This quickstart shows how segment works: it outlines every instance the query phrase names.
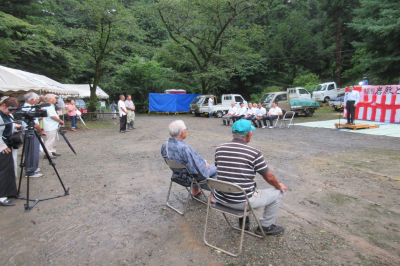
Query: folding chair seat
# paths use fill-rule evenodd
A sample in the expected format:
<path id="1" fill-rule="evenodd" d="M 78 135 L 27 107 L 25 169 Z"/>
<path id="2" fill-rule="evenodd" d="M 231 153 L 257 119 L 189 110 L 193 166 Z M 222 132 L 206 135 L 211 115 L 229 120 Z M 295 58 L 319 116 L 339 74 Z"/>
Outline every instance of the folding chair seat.
<path id="1" fill-rule="evenodd" d="M 246 203 L 244 209 L 240 210 L 234 209 L 218 203 L 211 203 L 211 193 L 208 199 L 207 208 L 207 213 L 205 223 L 204 236 L 204 240 L 205 244 L 215 249 L 235 257 L 239 256 L 242 250 L 244 234 L 245 233 L 261 238 L 265 238 L 265 233 L 262 228 L 261 225 L 252 208 L 246 193 L 241 187 L 231 183 L 213 179 L 207 179 L 206 181 L 208 186 L 213 189 L 226 193 L 243 193 L 246 198 Z M 208 221 L 210 214 L 211 210 L 222 213 L 225 219 L 230 227 L 241 232 L 238 252 L 239 253 L 235 254 L 211 244 L 206 240 Z M 263 236 L 260 236 L 252 232 L 245 230 L 245 223 L 246 217 L 250 215 L 252 213 L 258 225 L 262 232 Z M 231 222 L 228 220 L 227 215 L 232 216 L 236 218 L 243 218 L 242 228 L 234 227 Z"/>
<path id="2" fill-rule="evenodd" d="M 199 182 L 195 179 L 194 175 L 190 174 L 189 170 L 183 165 L 177 162 L 167 158 L 165 158 L 166 163 L 168 164 L 171 169 L 186 169 L 187 173 L 191 180 L 186 180 L 174 177 L 174 172 L 172 175 L 168 193 L 167 198 L 167 206 L 179 213 L 179 214 L 184 215 L 186 213 L 189 201 L 193 198 L 198 201 L 204 204 L 206 204 L 206 202 L 199 199 L 193 196 L 192 195 L 191 191 L 192 191 L 193 186 L 197 186 L 200 190 L 203 197 L 205 197 L 201 185 L 205 185 L 206 184 L 206 180 Z M 170 200 L 169 202 L 173 183 L 175 183 L 186 188 L 188 195 L 185 202 L 184 203 L 184 207 L 183 211 L 181 211 L 171 205 Z"/>
<path id="3" fill-rule="evenodd" d="M 279 127 L 282 128 L 282 124 L 284 121 L 285 125 L 284 127 L 285 127 L 289 128 L 291 124 L 294 127 L 293 119 L 295 115 L 295 112 L 293 111 L 290 111 L 286 112 L 284 116 L 281 120 L 280 125 Z"/>

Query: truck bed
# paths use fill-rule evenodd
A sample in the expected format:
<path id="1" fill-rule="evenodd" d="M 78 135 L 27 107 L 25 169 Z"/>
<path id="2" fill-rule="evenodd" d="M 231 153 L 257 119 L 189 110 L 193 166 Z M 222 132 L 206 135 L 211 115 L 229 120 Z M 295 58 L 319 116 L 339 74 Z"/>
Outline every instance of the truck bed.
<path id="1" fill-rule="evenodd" d="M 290 100 L 290 104 L 292 108 L 302 107 L 309 106 L 314 106 L 319 107 L 320 105 L 320 103 L 315 101 L 311 99 L 303 98 L 293 98 L 291 99 Z"/>

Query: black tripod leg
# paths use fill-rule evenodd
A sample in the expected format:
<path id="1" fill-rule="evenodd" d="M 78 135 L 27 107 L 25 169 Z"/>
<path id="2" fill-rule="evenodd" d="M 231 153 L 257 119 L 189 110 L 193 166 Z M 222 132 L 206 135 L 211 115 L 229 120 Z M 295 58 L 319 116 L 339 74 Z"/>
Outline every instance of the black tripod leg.
<path id="1" fill-rule="evenodd" d="M 22 151 L 20 166 L 20 170 L 21 169 L 19 182 L 17 194 L 19 198 L 20 195 L 20 192 L 21 184 L 24 168 L 25 165 L 23 159 L 24 161 L 24 155 L 26 139 L 26 135 L 24 135 L 24 143 Z"/>
<path id="2" fill-rule="evenodd" d="M 53 168 L 56 173 L 57 176 L 64 190 L 65 195 L 69 195 L 69 189 L 66 189 L 63 183 L 55 166 L 56 164 L 52 161 L 48 152 L 44 144 L 37 131 L 35 130 L 36 137 L 37 137 L 39 141 L 41 146 L 42 146 L 43 150 L 45 153 L 50 165 L 52 165 Z"/>

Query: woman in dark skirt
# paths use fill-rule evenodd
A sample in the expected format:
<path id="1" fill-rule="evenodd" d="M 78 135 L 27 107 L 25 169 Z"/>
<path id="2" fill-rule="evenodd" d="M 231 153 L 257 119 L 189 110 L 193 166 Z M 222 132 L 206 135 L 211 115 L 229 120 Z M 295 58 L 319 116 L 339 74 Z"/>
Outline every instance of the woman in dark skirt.
<path id="1" fill-rule="evenodd" d="M 0 126 L 0 193 L 0 206 L 12 206 L 16 205 L 7 198 L 17 196 L 16 175 L 12 150 L 10 146 L 9 139 L 11 136 L 14 129 L 14 124 L 7 124 L 9 125 Z M 7 107 L 18 107 L 19 105 L 17 99 L 13 97 L 9 97 L 0 101 L 0 125 L 6 123 L 12 122 L 11 118 L 11 114 L 17 111 L 9 111 Z"/>

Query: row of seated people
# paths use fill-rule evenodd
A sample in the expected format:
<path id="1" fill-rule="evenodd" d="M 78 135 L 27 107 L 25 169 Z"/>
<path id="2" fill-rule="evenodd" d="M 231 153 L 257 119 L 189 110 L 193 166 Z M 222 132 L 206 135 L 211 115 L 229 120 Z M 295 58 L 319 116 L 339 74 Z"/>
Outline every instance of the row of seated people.
<path id="1" fill-rule="evenodd" d="M 252 104 L 250 101 L 248 108 L 245 107 L 243 102 L 241 102 L 239 112 L 233 102 L 227 114 L 222 117 L 223 125 L 230 126 L 230 119 L 234 123 L 239 120 L 242 119 L 250 120 L 253 123 L 254 127 L 260 127 L 264 128 L 268 127 L 266 121 L 269 120 L 269 128 L 273 128 L 273 120 L 277 119 L 278 117 L 282 115 L 282 110 L 278 106 L 278 102 L 273 102 L 271 107 L 267 114 L 266 108 L 262 107 L 262 102 Z M 264 124 L 262 126 L 261 120 Z"/>

